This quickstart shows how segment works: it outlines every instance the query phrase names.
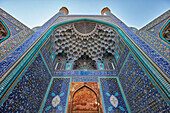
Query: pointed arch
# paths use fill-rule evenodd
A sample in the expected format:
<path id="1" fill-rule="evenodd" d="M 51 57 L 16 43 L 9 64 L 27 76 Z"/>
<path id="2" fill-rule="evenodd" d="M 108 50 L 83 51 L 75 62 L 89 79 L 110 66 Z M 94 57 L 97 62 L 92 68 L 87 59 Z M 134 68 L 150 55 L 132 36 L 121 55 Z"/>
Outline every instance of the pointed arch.
<path id="1" fill-rule="evenodd" d="M 94 89 L 93 89 L 90 87 L 86 85 L 84 85 L 76 89 L 73 93 L 71 99 L 72 97 L 71 102 L 71 113 L 80 113 L 89 112 L 98 113 L 99 111 L 99 99 L 97 94 Z"/>
<path id="2" fill-rule="evenodd" d="M 167 38 L 167 35 L 170 34 L 170 20 L 168 20 L 164 25 L 160 32 L 160 34 L 159 34 L 161 39 L 168 43 L 169 44 L 170 44 L 170 40 L 168 36 Z M 166 34 L 166 32 L 167 32 L 167 33 Z"/>
<path id="3" fill-rule="evenodd" d="M 4 21 L 0 18 L 0 34 L 2 34 L 3 32 L 4 36 L 5 37 L 1 37 L 0 35 L 0 43 L 9 38 L 10 36 L 10 32 L 7 26 Z"/>

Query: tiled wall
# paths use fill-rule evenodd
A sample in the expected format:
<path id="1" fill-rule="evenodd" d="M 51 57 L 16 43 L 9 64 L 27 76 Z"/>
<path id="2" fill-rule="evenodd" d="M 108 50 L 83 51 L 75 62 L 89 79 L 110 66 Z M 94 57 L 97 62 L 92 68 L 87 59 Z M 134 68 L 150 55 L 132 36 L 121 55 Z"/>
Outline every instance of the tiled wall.
<path id="1" fill-rule="evenodd" d="M 132 54 L 128 55 L 129 49 L 123 44 L 119 44 L 116 49 L 119 57 L 118 59 L 116 71 L 54 71 L 54 69 L 50 57 L 52 53 L 49 46 L 48 40 L 46 45 L 42 47 L 41 52 L 44 59 L 47 64 L 47 66 L 45 65 L 42 58 L 39 53 L 26 71 L 22 76 L 23 76 L 20 80 L 16 85 L 2 105 L 0 111 L 9 112 L 38 112 L 43 99 L 45 96 L 45 101 L 43 105 L 42 112 L 64 112 L 67 105 L 66 104 L 70 82 L 70 78 L 56 78 L 54 77 L 50 87 L 49 88 L 49 92 L 45 95 L 48 86 L 50 82 L 51 77 L 47 67 L 48 66 L 54 76 L 76 76 L 72 78 L 72 82 L 98 82 L 98 78 L 93 76 L 107 76 L 111 77 L 116 76 L 119 72 L 119 79 L 125 94 L 128 103 L 132 112 L 140 112 L 138 111 L 147 112 L 157 112 L 162 111 L 162 112 L 170 110 L 169 107 L 161 95 L 153 84 L 148 77 L 148 75 L 139 64 Z M 113 16 L 114 19 L 124 30 L 153 60 L 165 73 L 169 75 L 169 63 L 167 63 L 166 59 L 170 59 L 167 47 L 167 45 L 163 45 L 162 47 L 159 47 L 158 46 L 162 44 L 157 38 L 151 40 L 152 36 L 146 33 L 139 32 L 142 37 L 139 37 L 128 29 L 120 20 Z M 103 98 L 106 112 L 128 112 L 125 100 L 122 95 L 122 93 L 117 78 L 100 78 L 99 81 L 101 84 Z M 0 75 L 4 74 L 17 59 L 34 43 L 54 21 L 58 16 L 56 15 L 50 20 L 37 32 L 33 35 L 20 46 L 6 57 L 5 55 L 1 57 L 2 62 L 0 64 Z M 22 25 L 18 28 L 12 25 L 11 29 L 16 29 L 12 31 L 12 36 L 13 35 L 18 33 L 17 29 L 26 29 L 26 30 L 16 36 L 16 41 L 20 43 L 33 32 L 30 31 L 28 32 L 26 26 Z M 8 18 L 9 15 L 5 15 L 1 9 L 0 13 L 3 13 L 3 16 L 12 22 L 16 23 L 16 25 L 22 24 L 12 18 L 13 17 Z M 9 50 L 11 45 L 7 46 L 3 46 L 0 56 Z M 112 105 L 110 101 L 111 96 L 114 100 L 118 99 L 118 104 L 116 107 L 116 104 Z M 54 102 L 59 102 L 57 106 L 52 105 L 53 98 L 55 100 L 57 99 L 61 101 L 56 101 Z M 86 78 L 75 77 L 78 75 L 85 75 Z M 9 26 L 13 24 L 11 23 L 4 19 Z M 164 51 L 159 54 L 155 51 Z M 142 40 L 148 41 L 146 43 Z M 146 44 L 150 42 L 151 45 Z M 155 49 L 157 46 L 159 50 Z M 165 58 L 161 57 L 164 56 Z"/>
<path id="2" fill-rule="evenodd" d="M 16 48 L 12 50 L 13 51 L 8 54 L 9 55 L 5 54 L 4 54 L 1 59 L 2 61 L 0 63 L 0 76 L 1 76 L 16 62 L 30 46 L 43 34 L 56 19 L 57 18 L 61 15 L 63 15 L 63 12 L 60 12 L 55 15 L 40 28 L 37 32 L 32 35 L 28 35 L 31 37 L 26 37 L 26 33 L 30 32 L 28 31 L 25 31 L 25 33 L 20 33 L 21 37 L 21 38 L 20 40 L 18 36 L 16 37 L 19 41 L 20 43 L 19 47 L 17 43 L 17 45 L 18 46 L 12 45 Z M 0 15 L 1 13 L 3 17 L 7 18 L 7 20 L 9 20 L 19 26 L 23 29 L 26 29 L 27 30 L 28 28 L 12 17 L 1 9 L 0 10 Z M 11 43 L 15 43 L 15 41 L 11 40 Z M 2 51 L 8 51 L 8 48 L 4 50 Z M 3 48 L 7 47 L 9 46 L 5 46 L 6 47 L 0 47 Z M 7 43 L 4 44 L 6 45 Z M 5 45 L 3 45 L 1 45 L 3 46 Z M 5 57 L 3 56 L 5 55 Z M 25 39 L 26 38 L 28 39 Z M 23 40 L 25 41 L 22 41 Z"/>
<path id="3" fill-rule="evenodd" d="M 146 31 L 139 31 L 137 32 L 140 37 L 142 37 L 142 39 L 152 46 L 152 48 L 156 50 L 159 54 L 163 56 L 162 59 L 160 56 L 155 54 L 156 53 L 152 52 L 148 53 L 152 55 L 153 56 L 151 57 L 155 59 L 156 63 L 167 65 L 168 66 L 164 67 L 166 69 L 164 69 L 166 73 L 169 73 L 167 69 L 169 69 L 170 66 L 169 65 L 167 62 L 164 62 L 170 60 L 170 52 L 169 45 L 165 43 L 162 39 L 158 38 L 157 38 Z M 155 58 L 153 57 L 158 57 L 158 58 L 160 57 L 160 59 Z"/>
<path id="4" fill-rule="evenodd" d="M 169 19 L 170 18 L 166 18 L 166 19 L 162 21 L 158 21 L 156 25 L 148 29 L 147 31 L 156 37 L 159 37 L 159 33 L 162 28 L 164 25 Z"/>
<path id="5" fill-rule="evenodd" d="M 24 29 L 22 29 L 18 26 L 14 24 L 2 16 L 0 16 L 1 20 L 3 20 L 3 21 L 7 26 L 10 30 L 10 35 L 11 37 L 17 34 L 23 30 Z"/>
<path id="6" fill-rule="evenodd" d="M 153 27 L 158 24 L 158 23 L 162 21 L 168 17 L 169 17 L 170 13 L 170 10 L 167 11 L 158 17 L 156 18 L 152 21 L 142 28 L 139 30 L 145 30 L 145 31 Z"/>
<path id="7" fill-rule="evenodd" d="M 1 112 L 5 113 L 20 112 L 24 113 L 26 112 L 30 113 L 32 112 L 36 113 L 39 111 L 41 104 L 46 92 L 48 86 L 50 82 L 51 76 L 44 63 L 42 58 L 40 54 L 38 54 L 32 63 L 21 77 L 21 78 L 17 84 L 16 82 L 16 84 L 13 90 L 12 90 L 7 98 L 1 106 L 0 109 Z"/>
<path id="8" fill-rule="evenodd" d="M 70 87 L 70 78 L 53 78 L 53 80 L 50 86 L 50 88 L 48 92 L 47 90 L 48 95 L 47 93 L 47 97 L 43 103 L 44 105 L 42 109 L 41 107 L 43 113 L 55 112 L 56 113 L 64 113 L 67 109 L 67 105 L 68 101 L 67 103 L 69 89 Z"/>
<path id="9" fill-rule="evenodd" d="M 0 10 L 0 18 L 6 25 L 9 29 L 10 33 L 10 37 L 4 41 L 6 43 L 1 43 L 0 48 L 1 48 L 0 55 L 0 61 L 1 61 L 10 54 L 13 50 L 17 48 L 19 44 L 20 44 L 25 40 L 27 39 L 29 35 L 33 34 L 33 31 L 31 30 L 20 22 L 7 13 L 1 9 Z M 0 74 L 1 76 L 1 72 Z"/>
<path id="10" fill-rule="evenodd" d="M 170 60 L 170 53 L 169 44 L 168 44 L 163 40 L 160 38 L 160 34 L 159 33 L 164 25 L 170 18 L 170 16 L 168 19 L 168 16 L 165 20 L 161 21 L 159 20 L 160 16 L 157 20 L 157 25 L 155 21 L 154 25 L 155 23 L 156 25 L 146 30 L 142 30 L 144 29 L 138 31 L 137 34 L 146 42 L 150 45 L 161 55 L 167 60 Z"/>
<path id="11" fill-rule="evenodd" d="M 86 77 L 88 76 L 82 76 L 78 77 L 72 77 L 72 82 L 98 82 L 98 77 L 92 76 Z"/>
<path id="12" fill-rule="evenodd" d="M 127 100 L 129 105 L 132 112 L 132 113 L 143 112 L 166 112 L 170 110 L 170 108 L 166 102 L 158 91 L 158 90 L 151 81 L 148 76 L 149 76 L 144 70 L 138 62 L 136 58 L 130 53 L 126 59 L 126 61 L 125 61 L 121 71 L 119 74 L 119 79 L 122 86 Z"/>
<path id="13" fill-rule="evenodd" d="M 116 72 L 117 70 L 117 74 L 119 72 L 123 64 L 123 62 L 124 62 L 127 55 L 129 51 L 129 50 L 126 45 L 123 46 L 125 46 L 120 57 L 119 61 L 117 65 Z"/>
<path id="14" fill-rule="evenodd" d="M 51 47 L 50 43 L 51 45 L 51 37 L 49 37 L 49 38 L 41 49 L 42 50 L 40 50 L 47 64 L 47 65 L 52 73 L 54 72 L 54 68 L 52 64 L 52 61 L 50 55 L 51 55 L 49 51 Z"/>
<path id="15" fill-rule="evenodd" d="M 169 56 L 169 51 L 168 52 L 169 48 L 168 45 L 162 45 L 161 46 L 162 42 L 158 41 L 160 39 L 155 38 L 155 42 L 154 40 L 152 40 L 149 42 L 147 42 L 140 37 L 136 35 L 138 34 L 133 33 L 124 23 L 115 16 L 112 14 L 108 12 L 108 16 L 109 15 L 114 19 L 124 32 L 126 32 L 126 33 L 140 48 L 141 49 L 158 65 L 168 76 L 168 77 L 170 76 L 170 72 L 168 71 L 170 68 L 170 64 L 166 58 L 167 57 Z M 156 25 L 159 19 L 155 21 L 148 25 L 149 26 L 142 29 L 148 28 L 150 28 L 155 25 Z M 170 11 L 169 11 L 164 14 L 164 15 L 160 17 L 160 19 L 165 18 L 167 18 L 167 15 L 169 15 Z M 157 46 L 165 47 L 166 50 L 162 49 L 162 50 Z M 147 38 L 146 36 L 144 37 L 149 39 L 147 40 L 149 40 L 152 38 L 148 36 Z M 160 52 L 156 49 L 154 48 L 159 48 L 161 52 L 159 53 Z M 165 54 L 163 57 L 162 52 L 164 54 L 165 52 Z M 166 55 L 166 51 L 167 53 L 168 55 Z M 165 56 L 165 59 L 164 57 Z"/>
<path id="16" fill-rule="evenodd" d="M 117 80 L 117 78 L 100 78 L 99 81 L 100 79 L 100 84 L 102 96 L 102 98 L 104 106 L 103 106 L 105 110 L 106 113 L 121 112 L 128 112 L 127 107 L 126 105 L 120 89 L 119 84 Z"/>

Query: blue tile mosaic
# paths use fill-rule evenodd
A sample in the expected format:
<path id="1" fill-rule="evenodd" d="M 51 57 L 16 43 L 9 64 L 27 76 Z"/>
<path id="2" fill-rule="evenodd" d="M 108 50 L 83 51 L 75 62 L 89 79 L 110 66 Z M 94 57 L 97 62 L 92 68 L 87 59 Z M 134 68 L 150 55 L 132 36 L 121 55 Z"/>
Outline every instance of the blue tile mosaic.
<path id="1" fill-rule="evenodd" d="M 39 53 L 32 63 L 28 68 L 18 83 L 17 83 L 12 91 L 4 102 L 1 106 L 0 109 L 0 111 L 2 111 L 5 113 L 15 113 L 19 112 L 28 113 L 38 112 L 46 91 L 51 78 L 51 77 Z"/>
<path id="2" fill-rule="evenodd" d="M 169 10 L 157 18 L 152 21 L 148 24 L 139 30 L 145 30 L 145 31 L 155 26 L 160 22 L 169 17 L 170 13 L 170 10 Z"/>
<path id="3" fill-rule="evenodd" d="M 62 12 L 59 12 L 48 21 L 35 33 L 24 42 L 8 56 L 4 59 L 2 60 L 4 61 L 0 62 L 0 77 L 11 67 L 26 50 L 38 39 L 51 24 L 55 21 L 58 16 L 62 15 Z M 0 10 L 3 15 L 5 15 L 2 12 L 2 10 Z M 6 16 L 8 16 L 7 14 Z"/>
<path id="4" fill-rule="evenodd" d="M 68 93 L 70 86 L 70 78 L 53 78 L 53 80 L 48 94 L 47 98 L 44 103 L 45 103 L 45 106 L 43 107 L 43 111 L 41 112 L 46 113 L 52 112 L 59 113 L 65 113 L 67 108 L 67 104 L 66 106 L 67 103 Z"/>
<path id="5" fill-rule="evenodd" d="M 165 101 L 161 95 L 137 62 L 131 54 L 128 57 L 127 61 L 125 62 L 129 50 L 123 43 L 119 43 L 115 50 L 119 56 L 117 66 L 116 71 L 73 71 L 54 71 L 51 59 L 52 49 L 50 49 L 51 43 L 46 43 L 44 47 L 42 47 L 41 51 L 49 69 L 52 72 L 53 76 L 72 76 L 72 82 L 98 82 L 98 76 L 105 76 L 99 80 L 104 102 L 105 108 L 104 108 L 107 113 L 118 112 L 128 112 L 126 104 L 123 98 L 121 90 L 118 83 L 117 78 L 113 78 L 113 76 L 117 76 L 118 73 L 120 73 L 119 78 L 123 88 L 125 92 L 125 95 L 130 106 L 132 112 L 165 112 L 170 111 L 169 105 Z M 45 95 L 46 91 L 51 79 L 50 74 L 41 57 L 39 53 L 33 62 L 26 71 L 20 81 L 14 85 L 14 88 L 6 99 L 0 107 L 0 111 L 7 112 L 37 112 L 41 109 L 45 112 L 55 112 L 60 113 L 66 112 L 67 100 L 71 78 L 60 78 L 54 77 L 51 85 L 49 88 L 49 92 Z M 10 68 L 37 39 L 50 27 L 61 14 L 60 12 L 53 17 L 40 28 L 35 34 L 28 28 L 8 14 L 1 9 L 0 10 L 1 17 L 12 31 L 13 37 L 0 47 L 1 48 L 0 55 L 0 77 Z M 112 17 L 117 23 L 148 55 L 170 78 L 170 62 L 169 64 L 170 56 L 169 45 L 164 44 L 163 42 L 156 37 L 159 30 L 160 26 L 164 24 L 165 20 L 170 12 L 166 13 L 159 18 L 160 20 L 157 19 L 143 28 L 138 33 L 139 37 L 135 34 L 122 22 L 116 17 L 113 14 Z M 40 106 L 44 97 L 46 98 L 44 102 L 44 106 L 40 109 Z M 5 78 L 9 77 L 9 82 L 13 78 L 8 76 Z M 164 21 L 162 23 L 158 24 L 160 21 Z M 154 27 L 154 31 L 150 29 Z M 106 76 L 111 77 L 106 79 Z M 122 70 L 121 69 L 122 66 L 124 66 Z M 2 91 L 1 87 L 0 91 Z"/>
<path id="6" fill-rule="evenodd" d="M 2 16 L 8 20 L 13 23 L 17 26 L 18 26 L 22 29 L 24 29 L 29 28 L 17 20 L 9 14 L 0 8 L 0 12 L 1 16 Z"/>
<path id="7" fill-rule="evenodd" d="M 0 61 L 1 61 L 6 57 L 15 49 L 25 40 L 27 39 L 29 35 L 33 34 L 33 31 L 14 18 L 10 15 L 1 9 L 0 10 L 0 19 L 2 19 L 5 23 L 6 24 L 10 31 L 10 37 L 4 41 L 6 42 L 4 43 L 2 42 L 0 46 L 1 49 L 0 54 Z"/>
<path id="8" fill-rule="evenodd" d="M 119 75 L 119 79 L 125 94 L 127 100 L 131 109 L 132 113 L 143 112 L 152 112 L 156 113 L 161 112 L 166 112 L 170 111 L 170 107 L 169 106 L 166 102 L 153 84 L 150 80 L 147 75 L 143 70 L 134 57 L 130 54 L 127 59 L 127 60 L 122 68 L 122 69 Z"/>
<path id="9" fill-rule="evenodd" d="M 8 40 L 7 39 L 6 43 L 2 43 L 0 46 L 1 49 L 0 54 L 0 59 L 1 61 L 5 60 L 6 57 L 10 55 L 10 53 L 19 47 L 19 44 L 23 43 L 23 41 L 27 39 L 29 36 L 33 34 L 33 32 L 26 29 L 27 30 L 24 30 L 12 37 Z"/>
<path id="10" fill-rule="evenodd" d="M 100 79 L 101 91 L 103 92 L 101 92 L 103 96 L 102 99 L 103 97 L 103 103 L 105 108 L 104 108 L 106 113 L 122 112 L 123 113 L 128 112 L 126 105 L 121 92 L 120 88 L 118 84 L 118 82 L 116 78 L 100 78 L 99 81 Z"/>
<path id="11" fill-rule="evenodd" d="M 152 35 L 146 31 L 138 31 L 137 34 L 141 37 L 142 37 L 143 40 L 152 46 L 152 48 L 158 52 L 159 52 L 159 54 L 163 56 L 163 58 L 168 60 L 169 62 L 170 58 L 170 49 L 168 44 L 163 41 L 163 40 L 158 37 L 156 37 Z"/>
<path id="12" fill-rule="evenodd" d="M 147 30 L 148 32 L 157 37 L 159 37 L 159 33 L 163 26 L 170 18 L 166 18 L 166 19 L 162 21 L 157 23 L 158 24 L 153 27 Z"/>
<path id="13" fill-rule="evenodd" d="M 17 34 L 22 31 L 22 29 L 9 21 L 3 17 L 1 16 L 0 15 L 0 20 L 1 18 L 10 30 L 12 36 L 16 35 Z"/>
<path id="14" fill-rule="evenodd" d="M 127 26 L 115 16 L 114 15 L 110 13 L 109 15 L 113 18 L 124 31 L 134 40 L 137 45 L 138 43 L 138 45 L 151 59 L 165 72 L 168 76 L 169 78 L 170 76 L 170 70 L 169 72 L 170 68 L 170 63 L 167 63 L 169 62 L 165 59 L 150 46 L 150 44 L 148 44 L 145 42 L 143 40 L 130 30 L 128 26 Z M 170 12 L 169 10 L 168 14 Z"/>
<path id="15" fill-rule="evenodd" d="M 84 75 L 89 76 L 93 75 L 102 76 L 117 76 L 117 75 L 116 71 L 55 71 L 53 74 L 53 76 L 75 76 L 80 75 L 78 76 Z"/>
<path id="16" fill-rule="evenodd" d="M 98 77 L 92 77 L 94 76 L 86 77 L 88 76 L 82 77 L 83 76 L 79 77 L 72 77 L 72 82 L 98 82 Z"/>
<path id="17" fill-rule="evenodd" d="M 116 73 L 119 73 L 121 66 L 122 68 L 123 63 L 125 60 L 128 53 L 129 53 L 129 50 L 126 45 L 121 56 L 120 57 L 117 67 L 116 71 L 118 72 Z"/>
<path id="18" fill-rule="evenodd" d="M 52 73 L 54 72 L 54 68 L 52 64 L 52 62 L 48 53 L 45 46 L 43 46 L 41 50 L 41 52 L 49 68 Z"/>

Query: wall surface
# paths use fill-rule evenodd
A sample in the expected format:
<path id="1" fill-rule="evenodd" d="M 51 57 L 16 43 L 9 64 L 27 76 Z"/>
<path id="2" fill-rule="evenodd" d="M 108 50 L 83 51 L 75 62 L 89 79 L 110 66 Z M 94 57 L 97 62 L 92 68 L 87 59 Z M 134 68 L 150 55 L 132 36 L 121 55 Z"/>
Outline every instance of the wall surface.
<path id="1" fill-rule="evenodd" d="M 7 112 L 5 113 L 14 112 L 38 112 L 40 108 L 41 104 L 46 92 L 48 86 L 50 82 L 51 76 L 45 64 L 44 63 L 42 58 L 40 54 L 38 54 L 31 64 L 25 71 L 21 76 L 19 81 L 12 86 L 13 87 L 14 87 L 5 101 L 0 108 L 0 111 Z"/>
<path id="2" fill-rule="evenodd" d="M 130 52 L 128 55 L 118 76 L 124 92 L 129 105 L 132 113 L 141 112 L 165 112 L 170 110 L 169 108 L 170 108 L 169 106 L 161 95 L 160 93 L 153 83 L 150 79 L 151 79 L 148 74 L 143 68 L 137 59 L 138 58 L 135 58 L 133 54 Z"/>
<path id="3" fill-rule="evenodd" d="M 157 34 L 161 27 L 169 19 L 168 12 L 143 28 L 136 34 L 131 31 L 125 24 L 112 14 L 110 16 L 82 16 L 80 20 L 73 20 L 80 18 L 77 16 L 60 16 L 64 14 L 60 12 L 53 17 L 42 26 L 35 34 L 31 35 L 32 31 L 28 28 L 0 9 L 0 13 L 4 14 L 0 15 L 1 19 L 5 22 L 11 31 L 11 37 L 2 44 L 0 54 L 0 75 L 1 77 L 9 71 L 7 75 L 0 85 L 1 89 L 1 104 L 0 111 L 7 112 L 53 112 L 62 113 L 67 111 L 67 107 L 70 87 L 71 82 L 93 82 L 100 83 L 100 90 L 103 108 L 105 112 L 133 112 L 131 113 L 140 112 L 165 112 L 170 111 L 170 108 L 168 104 L 168 100 L 166 96 L 165 91 L 169 94 L 168 85 L 166 80 L 159 72 L 158 69 L 169 78 L 169 71 L 170 67 L 169 60 L 169 45 L 161 40 L 159 38 Z M 115 54 L 114 63 L 116 67 L 116 71 L 97 71 L 93 70 L 89 71 L 72 71 L 74 70 L 66 71 L 55 71 L 54 69 L 52 53 L 50 33 L 57 26 L 71 22 L 82 21 L 86 17 L 86 20 L 96 22 L 108 22 L 107 25 L 114 26 L 121 36 L 118 44 L 115 50 Z M 148 65 L 155 68 L 146 68 L 145 62 L 140 63 L 144 59 L 148 60 Z M 32 47 L 24 57 L 20 57 L 31 47 Z M 158 73 L 151 73 L 150 69 L 151 69 Z M 157 74 L 161 75 L 162 78 L 158 78 Z M 19 63 L 15 62 L 22 58 Z M 97 19 L 95 20 L 88 20 L 87 18 L 92 19 Z M 64 21 L 66 23 L 57 24 Z M 138 50 L 135 45 L 135 43 L 139 48 Z M 38 42 L 34 45 L 35 40 Z M 147 56 L 143 56 L 144 52 Z M 145 57 L 149 57 L 150 61 Z M 14 69 L 10 67 L 14 65 Z M 153 67 L 158 65 L 158 68 Z M 166 82 L 162 82 L 164 79 Z M 150 63 L 152 60 L 153 64 Z M 165 87 L 166 90 L 162 89 Z"/>
<path id="4" fill-rule="evenodd" d="M 106 113 L 121 112 L 128 112 L 128 111 L 125 100 L 124 100 L 121 90 L 119 86 L 119 84 L 117 80 L 117 78 L 112 78 L 102 77 L 104 78 L 100 78 L 100 88 L 102 89 L 100 89 L 102 93 L 102 97 L 101 97 L 103 101 L 103 106 L 105 110 Z"/>
<path id="5" fill-rule="evenodd" d="M 26 40 L 28 39 L 28 37 L 34 33 L 33 31 L 20 22 L 6 12 L 4 11 L 0 8 L 0 20 L 2 20 L 6 25 L 10 32 L 10 34 L 9 38 L 6 39 L 1 42 L 0 43 L 0 49 L 1 47 L 0 56 L 0 77 L 2 77 L 2 76 L 9 68 L 14 62 L 19 55 L 21 55 L 22 51 L 18 49 L 19 50 L 16 50 L 20 45 L 21 44 Z M 19 52 L 18 55 L 16 51 L 13 55 L 12 54 L 12 52 L 15 50 Z M 11 55 L 13 56 L 14 58 L 11 57 Z"/>
<path id="6" fill-rule="evenodd" d="M 58 113 L 62 113 L 66 112 L 67 109 L 68 99 L 70 84 L 70 78 L 60 78 L 54 77 L 51 84 L 50 85 L 49 90 L 47 90 L 47 97 L 46 97 L 44 102 L 43 103 L 43 107 L 41 109 L 42 112 L 45 113 L 54 112 Z"/>

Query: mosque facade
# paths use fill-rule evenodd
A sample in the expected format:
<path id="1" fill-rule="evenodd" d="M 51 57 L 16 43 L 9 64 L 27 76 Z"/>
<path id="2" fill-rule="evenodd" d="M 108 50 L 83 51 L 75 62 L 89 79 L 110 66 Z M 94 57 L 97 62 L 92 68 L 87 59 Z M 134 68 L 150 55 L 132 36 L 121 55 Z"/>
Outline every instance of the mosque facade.
<path id="1" fill-rule="evenodd" d="M 62 7 L 58 13 L 41 26 L 31 29 L 24 25 L 2 9 L 0 9 L 0 99 L 0 111 L 4 113 L 43 113 L 98 113 L 139 113 L 152 112 L 154 113 L 161 112 L 165 113 L 170 111 L 170 39 L 170 10 L 169 10 L 152 21 L 139 30 L 128 26 L 113 14 L 109 8 L 103 8 L 100 15 L 69 15 L 69 11 L 66 7 Z"/>

